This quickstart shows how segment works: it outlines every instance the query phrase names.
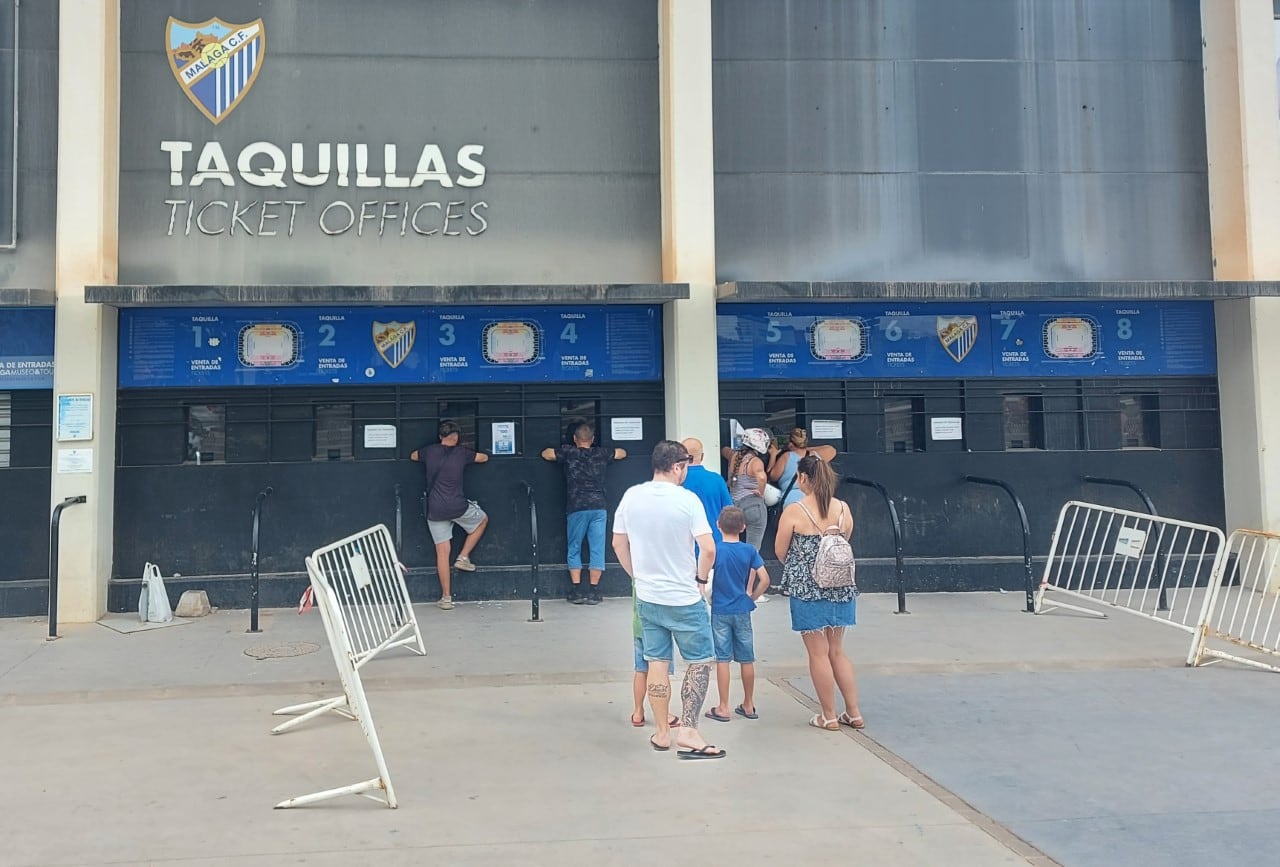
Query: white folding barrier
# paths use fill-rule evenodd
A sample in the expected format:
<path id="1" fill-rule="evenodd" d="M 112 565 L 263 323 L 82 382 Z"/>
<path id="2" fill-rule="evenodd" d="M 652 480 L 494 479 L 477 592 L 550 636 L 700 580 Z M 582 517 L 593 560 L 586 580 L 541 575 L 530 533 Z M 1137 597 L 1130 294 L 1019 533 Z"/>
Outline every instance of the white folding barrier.
<path id="1" fill-rule="evenodd" d="M 1105 618 L 1104 609 L 1115 608 L 1191 632 L 1196 631 L 1211 595 L 1211 589 L 1226 551 L 1222 532 L 1214 527 L 1076 501 L 1066 502 L 1059 514 L 1041 584 L 1035 596 L 1035 611 L 1038 615 L 1059 607 Z M 1089 603 L 1089 607 L 1060 601 L 1059 596 Z"/>
<path id="2" fill-rule="evenodd" d="M 1204 614 L 1187 659 L 1187 665 L 1200 665 L 1209 657 L 1230 660 L 1280 673 L 1280 666 L 1220 651 L 1207 646 L 1210 639 L 1216 639 L 1274 656 L 1280 656 L 1280 617 L 1276 617 L 1280 594 L 1277 571 L 1280 564 L 1280 534 L 1249 530 L 1235 530 L 1227 541 L 1228 556 L 1224 560 L 1219 579 L 1213 582 L 1214 591 L 1204 608 Z"/>
<path id="3" fill-rule="evenodd" d="M 341 622 L 350 641 L 355 667 L 359 668 L 382 652 L 395 647 L 406 646 L 418 654 L 425 655 L 425 649 L 404 578 L 405 571 L 396 554 L 391 535 L 385 526 L 381 524 L 316 550 L 307 560 L 309 573 L 314 569 L 334 593 L 336 612 L 332 619 L 323 618 L 330 645 L 336 647 L 334 624 Z M 275 715 L 299 715 L 273 729 L 273 734 L 282 733 L 330 710 L 351 717 L 349 696 L 341 696 L 277 709 Z M 313 575 L 312 585 L 318 601 L 319 592 Z"/>
<path id="4" fill-rule="evenodd" d="M 311 557 L 305 561 L 316 600 L 330 638 L 332 651 L 345 694 L 342 698 L 330 700 L 344 705 L 321 708 L 336 710 L 358 721 L 374 756 L 379 775 L 372 779 L 337 788 L 325 790 L 289 799 L 276 805 L 277 810 L 297 807 L 350 794 L 356 794 L 381 802 L 394 809 L 398 806 L 369 706 L 363 688 L 354 648 L 343 617 L 337 595 Z M 375 791 L 384 792 L 381 796 L 370 793 Z"/>

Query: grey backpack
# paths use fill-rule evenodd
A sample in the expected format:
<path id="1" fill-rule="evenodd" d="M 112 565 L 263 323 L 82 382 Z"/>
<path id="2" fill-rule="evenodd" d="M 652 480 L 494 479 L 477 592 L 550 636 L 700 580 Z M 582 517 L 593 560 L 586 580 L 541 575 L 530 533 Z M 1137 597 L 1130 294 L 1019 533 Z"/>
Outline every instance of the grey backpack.
<path id="1" fill-rule="evenodd" d="M 837 524 L 829 526 L 824 532 L 807 508 L 802 503 L 801 507 L 821 535 L 813 570 L 815 582 L 820 589 L 835 589 L 855 586 L 855 561 L 851 545 L 843 535 L 844 506 L 840 506 L 840 516 Z"/>

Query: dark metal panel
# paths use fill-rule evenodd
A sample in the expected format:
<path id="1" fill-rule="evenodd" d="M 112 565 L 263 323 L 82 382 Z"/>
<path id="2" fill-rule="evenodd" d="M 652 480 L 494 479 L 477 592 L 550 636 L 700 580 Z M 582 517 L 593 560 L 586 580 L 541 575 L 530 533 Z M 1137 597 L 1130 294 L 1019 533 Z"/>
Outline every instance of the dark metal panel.
<path id="1" fill-rule="evenodd" d="M 354 4 L 332 0 L 230 0 L 213 11 L 204 3 L 182 0 L 162 10 L 144 0 L 123 0 L 121 236 L 120 278 L 127 283 L 330 284 L 436 284 L 657 282 L 662 274 L 658 123 L 657 5 L 629 0 L 470 0 L 383 0 Z M 423 144 L 438 144 L 450 165 L 460 145 L 482 144 L 486 177 L 482 187 L 389 189 L 301 185 L 286 176 L 287 188 L 170 185 L 168 156 L 158 149 L 162 140 L 192 141 L 196 150 L 185 157 L 188 177 L 204 141 L 221 141 L 233 171 L 240 148 L 253 141 L 303 145 L 313 171 L 319 142 L 368 143 L 370 176 L 383 174 L 383 143 L 397 144 L 399 173 L 412 172 Z M 163 36 L 166 16 L 201 22 L 212 12 L 235 23 L 264 18 L 267 48 L 254 87 L 216 128 L 187 101 L 168 67 Z M 460 203 L 463 212 L 483 201 L 484 226 L 474 216 L 452 228 L 478 230 L 478 235 L 417 237 L 401 223 L 372 238 L 369 229 L 328 236 L 317 226 L 321 208 L 339 199 L 359 212 L 362 202 Z M 255 236 L 260 205 L 250 210 L 250 232 L 202 234 L 179 215 L 171 235 L 168 199 L 204 203 L 214 198 L 244 207 L 255 201 L 301 200 L 294 235 Z"/>
<path id="2" fill-rule="evenodd" d="M 19 54 L 18 199 L 18 245 L 15 251 L 0 252 L 0 286 L 34 287 L 52 291 L 54 284 L 54 249 L 56 194 L 58 54 L 57 50 L 58 4 L 54 2 L 26 2 L 21 5 Z M 12 190 L 12 106 L 11 102 L 13 62 L 13 0 L 0 3 L 0 47 L 0 86 L 3 120 L 0 124 L 0 216 L 0 243 L 7 243 L 12 225 L 9 213 Z"/>
<path id="3" fill-rule="evenodd" d="M 717 249 L 718 280 L 1078 280 L 1203 279 L 1212 277 L 1198 8 L 1194 0 L 894 0 L 795 0 L 785 3 L 721 2 L 713 4 Z"/>
<path id="4" fill-rule="evenodd" d="M 1199 0 L 786 0 L 713 0 L 715 56 L 719 59 L 873 59 L 918 60 L 942 59 L 1139 60 L 1200 60 Z"/>

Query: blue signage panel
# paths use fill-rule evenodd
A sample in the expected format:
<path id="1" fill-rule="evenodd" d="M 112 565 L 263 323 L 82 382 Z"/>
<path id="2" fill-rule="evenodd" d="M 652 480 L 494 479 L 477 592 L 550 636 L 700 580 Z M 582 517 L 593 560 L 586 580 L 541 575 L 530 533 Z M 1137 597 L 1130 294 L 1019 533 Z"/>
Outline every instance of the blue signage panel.
<path id="1" fill-rule="evenodd" d="M 1161 375 L 1216 374 L 1216 350 L 1212 302 L 1142 302 L 921 303 L 907 304 L 852 302 L 844 304 L 735 304 L 722 306 L 717 316 L 720 377 L 726 379 L 809 378 L 938 378 Z"/>
<path id="2" fill-rule="evenodd" d="M 656 305 L 605 307 L 470 307 L 131 309 L 121 310 L 119 376 L 120 387 L 332 385 L 336 384 L 507 383 L 609 381 L 651 381 L 661 379 L 661 309 Z"/>
<path id="3" fill-rule="evenodd" d="M 16 308 L 0 308 L 0 390 L 49 389 L 53 388 L 54 328 L 54 308 Z"/>

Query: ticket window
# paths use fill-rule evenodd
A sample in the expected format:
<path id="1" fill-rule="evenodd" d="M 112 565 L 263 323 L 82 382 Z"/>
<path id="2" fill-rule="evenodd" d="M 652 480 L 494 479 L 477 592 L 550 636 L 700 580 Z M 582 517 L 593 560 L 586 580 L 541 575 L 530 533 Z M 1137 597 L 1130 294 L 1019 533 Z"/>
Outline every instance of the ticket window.
<path id="1" fill-rule="evenodd" d="M 600 428 L 600 402 L 598 398 L 578 398 L 561 398 L 560 403 L 560 413 L 562 437 L 561 442 L 567 445 L 573 443 L 574 433 L 579 425 L 585 422 L 591 425 L 594 430 L 597 444 L 603 443 L 604 437 Z"/>
<path id="2" fill-rule="evenodd" d="M 1003 421 L 1004 447 L 1006 451 L 1021 450 L 1043 450 L 1045 446 L 1044 425 L 1044 401 L 1039 395 L 1003 395 Z"/>
<path id="3" fill-rule="evenodd" d="M 924 403 L 924 398 L 919 396 L 899 396 L 884 400 L 884 439 L 886 452 L 895 453 L 924 452 L 926 447 L 926 421 Z"/>
<path id="4" fill-rule="evenodd" d="M 1121 448 L 1160 448 L 1160 421 L 1158 396 L 1154 394 L 1128 394 L 1119 396 L 1121 439 Z"/>
<path id="5" fill-rule="evenodd" d="M 474 449 L 479 449 L 478 401 L 473 400 L 441 399 L 437 403 L 438 417 L 440 421 L 451 420 L 460 427 L 459 444 Z M 432 441 L 437 441 L 437 437 L 432 436 Z"/>

